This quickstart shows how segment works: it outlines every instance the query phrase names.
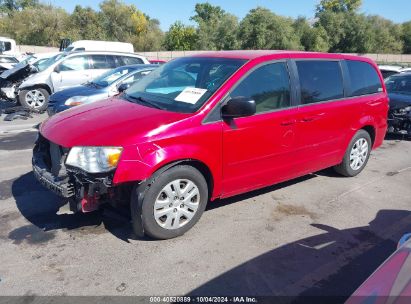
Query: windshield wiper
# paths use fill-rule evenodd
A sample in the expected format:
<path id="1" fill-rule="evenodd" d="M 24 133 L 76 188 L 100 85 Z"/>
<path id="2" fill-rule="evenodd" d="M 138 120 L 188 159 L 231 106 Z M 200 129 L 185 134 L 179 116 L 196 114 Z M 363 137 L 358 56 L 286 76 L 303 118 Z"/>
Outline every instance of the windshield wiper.
<path id="1" fill-rule="evenodd" d="M 136 101 L 140 103 L 144 103 L 150 105 L 152 107 L 163 110 L 165 109 L 163 108 L 157 104 L 149 100 L 142 97 L 136 97 L 126 94 L 124 94 L 125 98 L 131 101 Z"/>

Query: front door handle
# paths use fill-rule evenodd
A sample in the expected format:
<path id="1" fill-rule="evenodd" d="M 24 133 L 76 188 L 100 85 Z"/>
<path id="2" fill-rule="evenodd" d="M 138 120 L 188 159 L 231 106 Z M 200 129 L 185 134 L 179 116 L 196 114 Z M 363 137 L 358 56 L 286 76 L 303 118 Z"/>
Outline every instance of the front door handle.
<path id="1" fill-rule="evenodd" d="M 288 120 L 281 122 L 281 126 L 287 126 L 295 124 L 297 121 L 294 119 L 290 120 Z"/>

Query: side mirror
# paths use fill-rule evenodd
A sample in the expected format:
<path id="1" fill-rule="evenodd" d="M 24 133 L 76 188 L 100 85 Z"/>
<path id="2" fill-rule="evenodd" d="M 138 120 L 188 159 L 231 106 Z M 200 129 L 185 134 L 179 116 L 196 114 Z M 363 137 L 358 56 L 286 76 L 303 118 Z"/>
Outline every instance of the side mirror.
<path id="1" fill-rule="evenodd" d="M 54 72 L 59 73 L 60 73 L 60 67 L 59 65 L 55 66 L 54 71 Z"/>
<path id="2" fill-rule="evenodd" d="M 255 101 L 249 98 L 243 97 L 235 97 L 231 99 L 222 107 L 221 113 L 223 119 L 230 119 L 238 117 L 244 117 L 254 115 L 256 112 L 256 106 Z"/>
<path id="3" fill-rule="evenodd" d="M 118 88 L 118 92 L 121 93 L 128 89 L 130 86 L 130 84 L 128 83 L 123 83 L 119 85 Z"/>

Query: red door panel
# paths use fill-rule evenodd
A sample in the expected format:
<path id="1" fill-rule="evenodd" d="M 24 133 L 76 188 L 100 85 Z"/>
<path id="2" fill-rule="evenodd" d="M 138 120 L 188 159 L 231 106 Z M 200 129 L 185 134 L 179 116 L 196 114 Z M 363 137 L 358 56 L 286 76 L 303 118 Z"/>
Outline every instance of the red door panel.
<path id="1" fill-rule="evenodd" d="M 276 183 L 290 178 L 295 177 L 296 172 L 294 164 L 296 159 L 295 148 L 295 133 L 296 109 L 289 109 L 276 112 L 256 115 L 249 117 L 239 118 L 231 121 L 231 123 L 225 122 L 223 126 L 223 196 L 225 197 Z"/>

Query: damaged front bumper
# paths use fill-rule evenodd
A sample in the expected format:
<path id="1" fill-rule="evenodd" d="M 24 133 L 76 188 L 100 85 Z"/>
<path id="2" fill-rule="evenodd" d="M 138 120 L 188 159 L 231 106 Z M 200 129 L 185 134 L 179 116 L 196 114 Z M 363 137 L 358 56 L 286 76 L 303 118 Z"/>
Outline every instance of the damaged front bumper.
<path id="1" fill-rule="evenodd" d="M 408 109 L 411 107 L 406 107 L 408 108 L 391 110 L 390 111 L 388 115 L 388 128 L 387 133 L 406 135 L 411 136 L 411 110 Z"/>
<path id="2" fill-rule="evenodd" d="M 13 85 L 9 87 L 2 87 L 0 91 L 0 96 L 7 100 L 14 101 L 17 97 L 17 92 L 16 85 Z"/>
<path id="3" fill-rule="evenodd" d="M 59 196 L 68 199 L 70 204 L 70 210 L 74 212 L 82 211 L 83 212 L 90 212 L 98 209 L 101 204 L 108 203 L 115 205 L 121 200 L 126 192 L 126 185 L 118 186 L 113 185 L 113 180 L 114 172 L 99 174 L 90 174 L 76 168 L 70 167 L 66 167 L 65 161 L 70 150 L 50 142 L 40 134 L 33 150 L 32 166 L 34 175 L 41 184 Z"/>

